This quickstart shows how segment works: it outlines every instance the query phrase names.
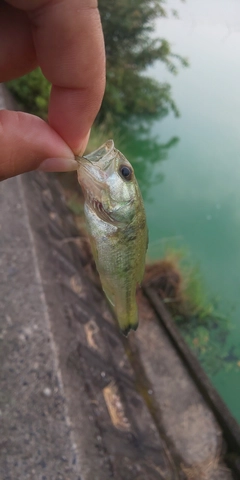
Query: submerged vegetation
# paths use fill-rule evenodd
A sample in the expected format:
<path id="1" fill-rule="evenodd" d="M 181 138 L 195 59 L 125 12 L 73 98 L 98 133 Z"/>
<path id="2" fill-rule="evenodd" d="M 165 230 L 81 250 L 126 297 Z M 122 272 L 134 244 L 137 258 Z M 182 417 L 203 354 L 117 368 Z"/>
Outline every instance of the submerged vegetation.
<path id="1" fill-rule="evenodd" d="M 144 281 L 155 289 L 172 314 L 175 321 L 188 344 L 195 353 L 201 362 L 207 373 L 212 375 L 221 370 L 229 370 L 235 368 L 239 369 L 239 354 L 233 348 L 229 348 L 228 341 L 228 335 L 230 332 L 230 324 L 227 317 L 219 315 L 217 305 L 207 299 L 207 297 L 202 279 L 198 268 L 190 264 L 186 259 L 186 252 L 173 250 L 168 250 L 163 259 L 147 265 Z"/>

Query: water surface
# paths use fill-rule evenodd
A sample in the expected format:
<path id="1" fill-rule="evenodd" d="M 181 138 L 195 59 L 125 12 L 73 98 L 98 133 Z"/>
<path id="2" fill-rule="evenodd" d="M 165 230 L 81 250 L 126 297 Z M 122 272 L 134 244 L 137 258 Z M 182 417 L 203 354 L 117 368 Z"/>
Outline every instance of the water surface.
<path id="1" fill-rule="evenodd" d="M 147 190 L 145 194 L 145 198 L 150 235 L 150 246 L 149 253 L 152 258 L 158 257 L 161 250 L 155 245 L 163 245 L 165 240 L 171 238 L 176 248 L 184 246 L 188 250 L 192 261 L 198 264 L 210 299 L 217 299 L 218 309 L 222 314 L 228 317 L 231 327 L 227 342 L 229 353 L 232 347 L 239 357 L 234 359 L 234 366 L 229 371 L 227 363 L 218 372 L 211 375 L 211 379 L 236 418 L 240 421 L 240 220 L 240 3 L 235 0 L 188 0 L 185 4 L 172 0 L 168 4 L 179 11 L 180 20 L 159 20 L 156 29 L 157 35 L 168 39 L 173 45 L 173 49 L 190 60 L 190 68 L 180 70 L 179 76 L 174 77 L 164 69 L 160 62 L 148 72 L 157 79 L 171 83 L 173 91 L 173 96 L 181 112 L 181 119 L 175 119 L 173 115 L 154 123 L 151 128 L 151 134 L 156 136 L 161 143 L 167 145 L 170 139 L 175 138 L 174 145 L 164 149 L 165 161 L 157 161 L 156 157 L 146 175 Z M 140 149 L 135 143 L 136 155 L 141 155 Z M 151 181 L 159 175 L 158 181 Z"/>

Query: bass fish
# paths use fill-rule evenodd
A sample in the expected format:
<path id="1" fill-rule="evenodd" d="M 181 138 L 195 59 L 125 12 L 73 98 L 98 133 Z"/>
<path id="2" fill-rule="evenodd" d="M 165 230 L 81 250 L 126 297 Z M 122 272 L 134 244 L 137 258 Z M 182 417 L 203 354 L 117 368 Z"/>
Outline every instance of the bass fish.
<path id="1" fill-rule="evenodd" d="M 84 206 L 85 214 L 90 234 L 90 241 L 93 254 L 104 292 L 110 303 L 113 307 L 122 333 L 127 336 L 131 329 L 136 330 L 138 325 L 138 316 L 136 300 L 136 290 L 143 277 L 145 266 L 145 258 L 148 241 L 148 237 L 145 212 L 141 193 L 134 172 L 133 168 L 123 154 L 114 147 L 114 142 L 109 140 L 97 150 L 83 157 L 76 157 L 78 164 L 78 179 L 83 191 L 85 202 Z"/>

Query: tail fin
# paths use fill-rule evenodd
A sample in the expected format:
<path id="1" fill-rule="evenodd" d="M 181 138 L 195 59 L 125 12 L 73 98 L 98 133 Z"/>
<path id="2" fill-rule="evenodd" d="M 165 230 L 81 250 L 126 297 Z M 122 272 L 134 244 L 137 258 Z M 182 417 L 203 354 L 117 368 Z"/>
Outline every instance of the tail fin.
<path id="1" fill-rule="evenodd" d="M 136 331 L 138 327 L 138 322 L 137 320 L 137 323 L 133 324 L 135 325 L 127 325 L 129 326 L 125 328 L 121 328 L 120 326 L 121 332 L 123 334 L 126 338 L 131 330 L 132 330 Z"/>
<path id="2" fill-rule="evenodd" d="M 124 336 L 128 336 L 128 335 L 131 329 L 136 331 L 138 326 L 138 314 L 136 301 L 135 294 L 126 302 L 124 302 L 122 298 L 118 300 L 120 301 L 115 304 L 115 308 L 118 322 L 120 327 L 120 329 Z"/>

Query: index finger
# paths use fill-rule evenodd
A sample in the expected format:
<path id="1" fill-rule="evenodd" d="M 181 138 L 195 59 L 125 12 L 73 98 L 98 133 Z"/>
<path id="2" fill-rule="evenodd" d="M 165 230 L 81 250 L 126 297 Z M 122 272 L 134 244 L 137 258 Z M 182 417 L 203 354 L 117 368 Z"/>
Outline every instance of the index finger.
<path id="1" fill-rule="evenodd" d="M 51 93 L 49 109 L 49 123 L 65 141 L 75 153 L 81 153 L 85 146 L 86 138 L 100 107 L 105 87 L 105 51 L 101 23 L 96 0 L 8 0 L 12 5 L 26 11 L 30 19 L 37 58 L 40 66 L 45 76 L 53 85 Z"/>

